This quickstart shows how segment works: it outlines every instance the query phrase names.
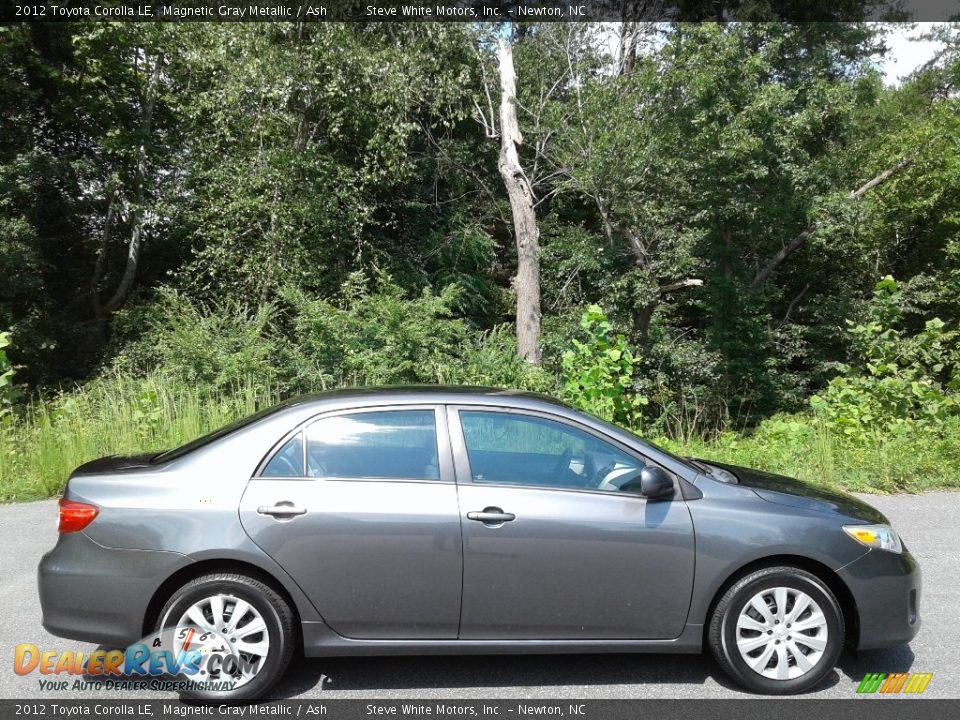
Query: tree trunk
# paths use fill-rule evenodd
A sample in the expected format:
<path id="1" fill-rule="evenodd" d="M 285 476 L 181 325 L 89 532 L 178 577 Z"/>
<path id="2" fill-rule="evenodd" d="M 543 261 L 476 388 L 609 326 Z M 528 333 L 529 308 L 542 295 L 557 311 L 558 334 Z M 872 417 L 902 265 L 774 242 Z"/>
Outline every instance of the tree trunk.
<path id="1" fill-rule="evenodd" d="M 520 164 L 518 150 L 522 142 L 516 111 L 516 79 L 511 42 L 501 38 L 498 51 L 501 97 L 500 103 L 501 147 L 498 167 L 510 200 L 518 262 L 515 288 L 517 297 L 516 326 L 519 356 L 536 366 L 541 364 L 540 338 L 541 334 L 541 299 L 539 253 L 539 233 L 534 205 L 535 200 L 530 183 Z"/>
<path id="2" fill-rule="evenodd" d="M 106 317 L 99 295 L 99 286 L 103 276 L 108 251 L 111 239 L 111 234 L 114 221 L 115 209 L 117 202 L 117 193 L 114 189 L 110 194 L 107 207 L 107 211 L 101 236 L 101 242 L 97 254 L 93 273 L 90 282 L 90 292 L 93 311 L 99 334 L 105 336 Z"/>
<path id="3" fill-rule="evenodd" d="M 152 131 L 153 112 L 160 82 L 162 61 L 159 55 L 154 60 L 154 64 L 144 94 L 140 144 L 139 148 L 135 178 L 134 194 L 131 213 L 131 231 L 125 268 L 119 284 L 112 296 L 103 306 L 104 311 L 111 313 L 120 308 L 126 301 L 135 281 L 139 263 L 143 240 L 143 208 L 145 192 L 146 177 L 148 170 L 147 143 Z"/>

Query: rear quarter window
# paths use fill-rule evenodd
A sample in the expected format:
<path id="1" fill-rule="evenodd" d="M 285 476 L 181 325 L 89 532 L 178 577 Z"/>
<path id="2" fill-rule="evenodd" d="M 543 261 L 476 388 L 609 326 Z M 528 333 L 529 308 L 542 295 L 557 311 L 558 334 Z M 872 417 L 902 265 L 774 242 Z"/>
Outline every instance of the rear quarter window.
<path id="1" fill-rule="evenodd" d="M 261 474 L 262 477 L 304 477 L 304 458 L 302 433 L 298 433 L 284 444 L 274 455 L 267 464 Z"/>

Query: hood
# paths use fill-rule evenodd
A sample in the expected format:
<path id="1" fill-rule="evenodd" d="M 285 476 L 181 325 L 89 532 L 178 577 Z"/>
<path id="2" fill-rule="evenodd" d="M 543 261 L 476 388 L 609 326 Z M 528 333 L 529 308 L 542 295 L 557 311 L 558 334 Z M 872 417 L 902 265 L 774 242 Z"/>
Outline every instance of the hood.
<path id="1" fill-rule="evenodd" d="M 719 467 L 733 473 L 739 481 L 740 485 L 751 488 L 759 497 L 769 502 L 809 510 L 834 513 L 872 523 L 889 523 L 884 515 L 874 508 L 851 494 L 814 485 L 797 479 L 747 468 L 719 463 L 712 461 L 700 460 L 700 462 Z"/>
<path id="2" fill-rule="evenodd" d="M 72 476 L 83 475 L 99 475 L 124 472 L 134 470 L 142 470 L 154 467 L 151 463 L 151 459 L 155 457 L 157 453 L 142 454 L 126 456 L 110 456 L 94 460 L 81 465 L 73 471 Z"/>

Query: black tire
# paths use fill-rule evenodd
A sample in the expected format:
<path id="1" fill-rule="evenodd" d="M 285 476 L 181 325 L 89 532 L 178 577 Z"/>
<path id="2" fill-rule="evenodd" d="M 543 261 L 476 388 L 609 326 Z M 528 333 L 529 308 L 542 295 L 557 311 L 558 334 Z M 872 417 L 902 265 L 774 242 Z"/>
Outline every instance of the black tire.
<path id="1" fill-rule="evenodd" d="M 296 647 L 295 617 L 287 602 L 270 586 L 256 579 L 237 573 L 211 573 L 192 580 L 174 592 L 160 612 L 156 628 L 157 632 L 176 625 L 177 621 L 190 606 L 206 597 L 223 593 L 243 600 L 253 606 L 262 617 L 267 627 L 270 646 L 265 660 L 257 673 L 250 681 L 230 691 L 191 690 L 182 692 L 181 697 L 203 701 L 227 703 L 246 701 L 261 697 L 272 688 L 286 670 Z"/>
<path id="2" fill-rule="evenodd" d="M 736 581 L 721 597 L 711 617 L 708 633 L 708 642 L 713 655 L 722 669 L 741 686 L 753 692 L 771 695 L 784 695 L 801 693 L 817 685 L 833 670 L 844 645 L 844 618 L 835 597 L 828 587 L 815 575 L 795 567 L 780 566 L 757 570 Z M 826 646 L 817 664 L 805 674 L 793 679 L 783 680 L 769 678 L 752 669 L 742 657 L 736 645 L 737 620 L 744 607 L 759 592 L 777 587 L 794 588 L 807 594 L 818 604 L 826 620 L 828 637 Z"/>

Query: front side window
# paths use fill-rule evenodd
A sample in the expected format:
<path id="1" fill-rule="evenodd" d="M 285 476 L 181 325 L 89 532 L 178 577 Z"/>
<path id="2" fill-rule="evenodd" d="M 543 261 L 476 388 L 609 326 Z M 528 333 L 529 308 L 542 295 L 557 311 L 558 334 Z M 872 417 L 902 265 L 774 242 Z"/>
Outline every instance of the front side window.
<path id="1" fill-rule="evenodd" d="M 637 476 L 644 466 L 644 462 L 591 434 L 561 422 L 535 416 L 487 411 L 460 411 L 459 415 L 469 459 L 473 482 L 526 485 L 559 488 L 581 488 L 616 492 L 623 485 Z"/>
<path id="2" fill-rule="evenodd" d="M 305 430 L 307 446 L 307 473 L 309 477 L 326 478 L 372 478 L 430 480 L 440 480 L 435 412 L 431 410 L 399 410 L 355 413 L 321 418 Z"/>

